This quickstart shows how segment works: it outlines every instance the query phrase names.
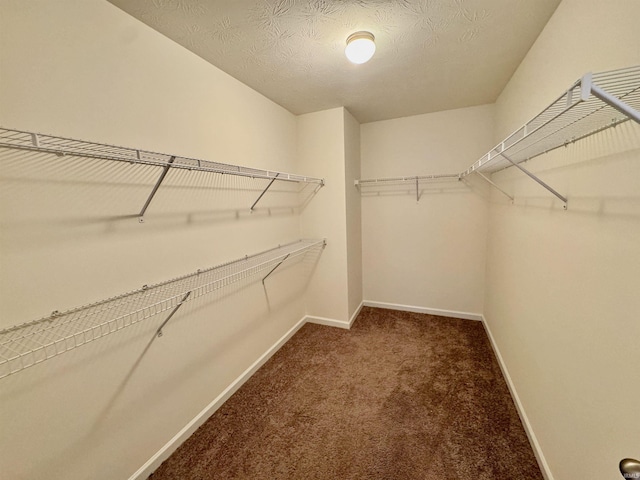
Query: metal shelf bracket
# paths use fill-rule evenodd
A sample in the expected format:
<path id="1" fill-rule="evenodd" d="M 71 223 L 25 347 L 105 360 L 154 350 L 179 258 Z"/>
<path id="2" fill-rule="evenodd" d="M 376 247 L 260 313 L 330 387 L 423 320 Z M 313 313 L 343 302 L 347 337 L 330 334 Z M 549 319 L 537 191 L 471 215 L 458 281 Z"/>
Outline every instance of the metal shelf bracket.
<path id="1" fill-rule="evenodd" d="M 289 258 L 291 254 L 287 254 L 282 260 L 277 263 L 262 279 L 262 283 L 264 287 L 265 280 L 283 263 Z M 322 245 L 323 250 L 326 246 L 326 239 L 323 239 L 322 244 Z"/>
<path id="2" fill-rule="evenodd" d="M 290 254 L 288 254 L 268 272 L 262 280 L 262 284 L 264 285 L 265 280 L 285 261 L 286 261 Z"/>
<path id="3" fill-rule="evenodd" d="M 626 116 L 632 119 L 636 122 L 640 124 L 640 112 L 631 107 L 626 103 L 621 101 L 616 97 L 611 95 L 597 86 L 592 84 L 590 88 L 591 93 L 602 101 L 620 112 Z"/>
<path id="4" fill-rule="evenodd" d="M 510 199 L 512 204 L 514 203 L 514 197 L 509 194 L 506 192 L 500 187 L 490 179 L 479 171 L 476 170 L 475 173 L 477 174 L 484 180 L 499 191 L 504 195 Z"/>
<path id="5" fill-rule="evenodd" d="M 164 326 L 165 326 L 187 299 L 190 296 L 191 292 L 187 292 L 180 301 L 174 308 L 158 329 L 156 333 L 157 337 L 161 337 L 163 336 L 163 332 L 162 330 Z"/>
<path id="6" fill-rule="evenodd" d="M 276 174 L 271 180 L 250 208 L 250 210 L 252 213 L 256 205 L 279 176 L 279 173 L 276 173 Z"/>
<path id="7" fill-rule="evenodd" d="M 563 201 L 563 206 L 564 210 L 567 210 L 568 199 L 564 196 L 559 193 L 554 189 L 546 183 L 520 165 L 516 163 L 503 153 L 500 153 L 507 161 L 524 173 L 533 180 L 539 184 L 558 198 Z"/>
<path id="8" fill-rule="evenodd" d="M 172 156 L 164 167 L 162 172 L 145 203 L 139 215 L 139 219 L 140 223 L 144 223 L 144 215 L 147 209 L 155 195 L 160 186 L 164 180 L 171 166 L 174 162 L 176 158 L 175 156 Z"/>

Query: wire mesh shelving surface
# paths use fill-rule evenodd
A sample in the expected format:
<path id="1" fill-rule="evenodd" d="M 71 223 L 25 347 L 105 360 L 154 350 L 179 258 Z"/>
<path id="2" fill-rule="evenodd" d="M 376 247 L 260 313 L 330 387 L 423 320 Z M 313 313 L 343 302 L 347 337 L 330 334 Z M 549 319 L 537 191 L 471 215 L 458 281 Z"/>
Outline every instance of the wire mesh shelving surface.
<path id="1" fill-rule="evenodd" d="M 325 245 L 325 240 L 300 240 L 276 248 L 149 286 L 101 301 L 62 312 L 54 312 L 48 317 L 0 330 L 0 378 L 10 375 L 149 318 L 164 312 L 172 312 L 184 302 L 189 301 L 263 272 L 268 276 L 283 262 L 312 252 L 319 252 Z"/>
<path id="2" fill-rule="evenodd" d="M 460 175 L 465 176 L 477 171 L 491 173 L 513 165 L 502 154 L 506 155 L 516 164 L 553 150 L 627 121 L 630 117 L 599 97 L 596 91 L 603 91 L 623 103 L 632 110 L 640 111 L 640 65 L 629 68 L 586 75 L 576 82 L 547 108 L 512 134 L 473 164 Z"/>
<path id="3" fill-rule="evenodd" d="M 417 176 L 393 177 L 370 179 L 363 179 L 355 180 L 355 185 L 359 187 L 365 187 L 388 184 L 391 185 L 396 185 L 409 183 L 435 181 L 440 180 L 444 181 L 449 180 L 459 180 L 460 175 L 456 173 L 454 174 L 440 174 Z"/>
<path id="4" fill-rule="evenodd" d="M 74 156 L 155 166 L 233 175 L 257 178 L 296 182 L 324 184 L 323 179 L 275 171 L 259 169 L 217 162 L 190 158 L 129 148 L 24 131 L 10 129 L 0 127 L 0 147 L 51 153 L 60 156 Z"/>

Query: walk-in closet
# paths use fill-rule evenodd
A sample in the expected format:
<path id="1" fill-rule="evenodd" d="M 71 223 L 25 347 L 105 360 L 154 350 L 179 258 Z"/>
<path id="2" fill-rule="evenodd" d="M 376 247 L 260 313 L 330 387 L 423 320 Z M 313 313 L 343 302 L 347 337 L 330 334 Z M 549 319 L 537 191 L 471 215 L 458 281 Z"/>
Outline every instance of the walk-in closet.
<path id="1" fill-rule="evenodd" d="M 640 3 L 635 0 L 401 0 L 383 1 L 213 0 L 0 0 L 0 478 L 10 480 L 322 479 L 547 480 L 640 478 L 640 443 L 635 432 L 640 392 L 640 81 Z"/>

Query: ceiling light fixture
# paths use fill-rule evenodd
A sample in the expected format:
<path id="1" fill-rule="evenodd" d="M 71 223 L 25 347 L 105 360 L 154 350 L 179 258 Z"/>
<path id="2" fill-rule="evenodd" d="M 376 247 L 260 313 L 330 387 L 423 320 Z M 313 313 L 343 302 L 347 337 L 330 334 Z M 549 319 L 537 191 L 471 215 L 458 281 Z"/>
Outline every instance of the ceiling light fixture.
<path id="1" fill-rule="evenodd" d="M 373 34 L 365 31 L 360 31 L 352 34 L 347 38 L 345 52 L 346 57 L 353 63 L 360 64 L 364 63 L 371 59 L 375 52 L 376 48 Z"/>

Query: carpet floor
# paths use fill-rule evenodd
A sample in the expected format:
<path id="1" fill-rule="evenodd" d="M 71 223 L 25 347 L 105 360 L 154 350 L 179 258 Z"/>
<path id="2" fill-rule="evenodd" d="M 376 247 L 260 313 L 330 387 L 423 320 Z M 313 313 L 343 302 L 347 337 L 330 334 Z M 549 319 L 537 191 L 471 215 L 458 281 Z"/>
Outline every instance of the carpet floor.
<path id="1" fill-rule="evenodd" d="M 148 478 L 152 480 L 175 479 L 375 479 L 470 480 L 543 479 L 481 322 L 364 307 L 350 331 L 307 323 L 167 460 Z"/>

